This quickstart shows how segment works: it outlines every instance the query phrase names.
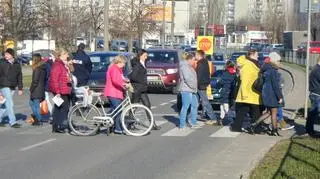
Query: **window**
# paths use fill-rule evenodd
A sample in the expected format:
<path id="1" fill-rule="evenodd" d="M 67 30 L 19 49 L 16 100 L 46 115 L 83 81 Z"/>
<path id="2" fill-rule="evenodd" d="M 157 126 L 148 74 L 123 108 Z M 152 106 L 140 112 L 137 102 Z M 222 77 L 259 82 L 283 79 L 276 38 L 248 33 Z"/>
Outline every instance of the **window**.
<path id="1" fill-rule="evenodd" d="M 157 52 L 148 52 L 148 62 L 152 62 L 167 63 L 171 63 L 171 64 L 179 62 L 178 61 L 178 53 L 176 52 L 170 52 L 161 51 Z"/>
<path id="2" fill-rule="evenodd" d="M 113 55 L 98 56 L 100 55 L 90 56 L 90 59 L 92 63 L 92 71 L 95 72 L 106 72 L 108 67 L 113 60 L 116 55 L 117 54 L 111 54 Z"/>

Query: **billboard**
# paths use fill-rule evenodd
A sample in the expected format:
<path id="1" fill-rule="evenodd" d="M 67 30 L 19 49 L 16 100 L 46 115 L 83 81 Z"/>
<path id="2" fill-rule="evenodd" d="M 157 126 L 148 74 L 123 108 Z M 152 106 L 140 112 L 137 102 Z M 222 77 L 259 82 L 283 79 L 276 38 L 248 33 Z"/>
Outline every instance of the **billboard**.
<path id="1" fill-rule="evenodd" d="M 163 7 L 162 5 L 154 5 L 150 6 L 147 6 L 145 10 L 147 12 L 147 16 L 146 19 L 148 19 L 150 21 L 158 22 L 162 22 L 164 14 L 163 15 L 164 9 L 165 10 L 165 20 L 167 22 L 171 22 L 172 14 L 172 7 L 166 6 L 165 5 L 165 9 Z"/>

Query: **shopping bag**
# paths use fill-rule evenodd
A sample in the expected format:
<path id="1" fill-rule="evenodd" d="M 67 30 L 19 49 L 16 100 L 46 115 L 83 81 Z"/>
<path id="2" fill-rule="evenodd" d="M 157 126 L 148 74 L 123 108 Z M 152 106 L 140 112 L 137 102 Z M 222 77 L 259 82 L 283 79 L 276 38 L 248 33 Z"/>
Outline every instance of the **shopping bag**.
<path id="1" fill-rule="evenodd" d="M 43 116 L 44 115 L 48 114 L 48 105 L 46 100 L 45 100 L 41 102 L 40 105 L 40 112 Z"/>

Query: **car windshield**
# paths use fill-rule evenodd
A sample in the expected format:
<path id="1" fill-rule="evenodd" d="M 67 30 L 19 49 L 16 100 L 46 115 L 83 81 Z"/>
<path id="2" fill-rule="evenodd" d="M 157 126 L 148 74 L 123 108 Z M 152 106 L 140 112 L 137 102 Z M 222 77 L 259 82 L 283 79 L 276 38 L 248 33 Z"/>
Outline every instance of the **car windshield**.
<path id="1" fill-rule="evenodd" d="M 275 48 L 284 48 L 284 45 L 275 45 Z"/>
<path id="2" fill-rule="evenodd" d="M 224 61 L 224 59 L 223 55 L 214 55 L 214 60 L 217 61 Z"/>
<path id="3" fill-rule="evenodd" d="M 159 51 L 160 52 L 156 51 L 158 52 L 148 52 L 148 62 L 153 62 L 164 63 L 168 63 L 173 64 L 178 62 L 178 54 L 177 52 L 173 52 Z"/>
<path id="4" fill-rule="evenodd" d="M 311 42 L 310 45 L 312 47 L 320 47 L 320 43 L 318 42 Z"/>
<path id="5" fill-rule="evenodd" d="M 215 72 L 213 75 L 213 77 L 218 78 L 216 77 L 221 77 L 224 71 L 224 70 L 221 69 L 216 71 Z"/>
<path id="6" fill-rule="evenodd" d="M 108 67 L 113 60 L 117 54 L 109 54 L 105 55 L 94 55 L 90 56 L 90 59 L 92 63 L 92 72 L 106 72 Z"/>
<path id="7" fill-rule="evenodd" d="M 239 57 L 243 55 L 246 55 L 246 53 L 233 53 L 231 57 L 232 60 L 235 60 Z"/>
<path id="8" fill-rule="evenodd" d="M 127 44 L 124 42 L 120 42 L 120 45 L 125 46 Z"/>

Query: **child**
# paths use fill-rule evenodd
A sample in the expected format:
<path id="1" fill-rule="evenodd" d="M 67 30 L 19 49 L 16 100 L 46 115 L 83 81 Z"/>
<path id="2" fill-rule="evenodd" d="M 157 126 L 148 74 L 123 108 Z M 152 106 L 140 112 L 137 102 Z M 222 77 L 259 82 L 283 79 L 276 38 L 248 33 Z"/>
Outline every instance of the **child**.
<path id="1" fill-rule="evenodd" d="M 234 63 L 230 61 L 229 61 L 226 63 L 225 70 L 222 75 L 221 80 L 221 94 L 220 103 L 221 101 L 220 108 L 221 112 L 220 113 L 221 122 L 223 122 L 228 114 L 229 110 L 229 104 L 232 104 L 234 99 L 234 94 L 236 78 L 236 67 Z"/>

